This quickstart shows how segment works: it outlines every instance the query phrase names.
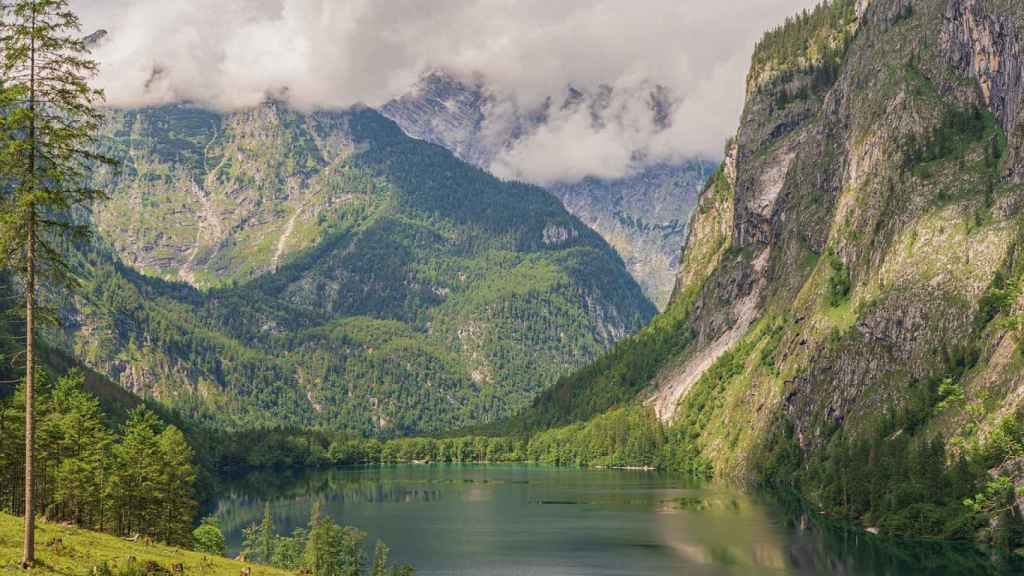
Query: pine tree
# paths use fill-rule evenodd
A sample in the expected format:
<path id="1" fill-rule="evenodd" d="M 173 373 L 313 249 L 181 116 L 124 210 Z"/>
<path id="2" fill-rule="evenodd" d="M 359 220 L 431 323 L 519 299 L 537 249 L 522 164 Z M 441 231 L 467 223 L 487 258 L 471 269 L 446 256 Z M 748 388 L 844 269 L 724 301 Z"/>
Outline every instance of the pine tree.
<path id="1" fill-rule="evenodd" d="M 378 540 L 375 547 L 374 554 L 374 559 L 372 569 L 372 576 L 388 576 L 387 564 L 389 553 L 389 549 L 382 541 Z"/>
<path id="2" fill-rule="evenodd" d="M 193 461 L 194 454 L 183 433 L 174 426 L 168 426 L 157 438 L 161 463 L 161 470 L 157 495 L 159 499 L 160 513 L 158 524 L 161 540 L 170 544 L 188 546 L 191 542 L 191 528 L 197 505 L 194 496 L 194 486 L 196 478 L 196 471 Z"/>
<path id="3" fill-rule="evenodd" d="M 87 228 L 73 220 L 73 210 L 103 196 L 102 192 L 88 185 L 90 171 L 105 158 L 96 153 L 96 137 L 101 116 L 96 107 L 102 100 L 102 93 L 90 87 L 87 81 L 97 70 L 80 35 L 79 18 L 70 10 L 67 0 L 11 0 L 3 12 L 0 54 L 0 102 L 5 108 L 0 163 L 5 169 L 1 188 L 5 191 L 0 212 L 0 256 L 4 265 L 13 269 L 22 279 L 25 310 L 25 530 L 22 567 L 30 567 L 34 561 L 35 504 L 33 483 L 34 423 L 35 334 L 38 309 L 37 289 L 40 282 L 66 286 L 72 284 L 62 241 L 87 235 Z"/>
<path id="4" fill-rule="evenodd" d="M 264 517 L 260 528 L 259 543 L 259 553 L 264 563 L 271 563 L 273 558 L 274 538 L 275 535 L 273 523 L 271 507 L 269 502 L 265 503 Z"/>
<path id="5" fill-rule="evenodd" d="M 160 513 L 156 508 L 158 489 L 161 479 L 163 463 L 161 451 L 157 439 L 158 418 L 149 410 L 141 406 L 131 412 L 125 425 L 121 441 L 115 447 L 114 452 L 116 472 L 113 476 L 111 484 L 111 496 L 114 501 L 114 512 L 117 532 L 123 535 L 138 534 L 159 536 L 156 530 Z"/>
<path id="6" fill-rule="evenodd" d="M 57 465 L 54 479 L 53 506 L 56 510 L 51 517 L 69 520 L 80 526 L 103 529 L 104 501 L 103 494 L 109 475 L 108 463 L 113 437 L 104 424 L 98 400 L 82 389 L 83 377 L 80 372 L 75 371 L 60 379 L 53 393 L 52 409 L 46 423 L 54 430 Z"/>

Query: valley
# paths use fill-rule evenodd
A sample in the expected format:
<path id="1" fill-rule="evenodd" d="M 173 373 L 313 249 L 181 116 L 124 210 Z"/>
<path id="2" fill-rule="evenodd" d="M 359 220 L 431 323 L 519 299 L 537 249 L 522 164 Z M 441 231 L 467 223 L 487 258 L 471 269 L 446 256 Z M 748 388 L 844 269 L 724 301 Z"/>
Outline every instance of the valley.
<path id="1" fill-rule="evenodd" d="M 667 574 L 1018 574 L 1024 554 L 1024 5 L 1006 0 L 832 0 L 795 10 L 788 0 L 748 10 L 787 10 L 748 51 L 736 37 L 747 20 L 730 21 L 696 0 L 671 33 L 695 35 L 678 62 L 640 47 L 635 27 L 655 33 L 680 7 L 652 1 L 650 15 L 574 3 L 495 18 L 486 42 L 460 18 L 488 11 L 476 4 L 392 14 L 383 5 L 208 5 L 200 23 L 190 0 L 163 15 L 176 35 L 142 17 L 152 7 L 46 0 L 14 0 L 0 10 L 0 303 L 0 571 L 106 575 L 298 573 L 325 576 Z M 566 19 L 593 33 L 568 47 L 556 30 Z M 680 121 L 728 138 L 715 154 Z M 605 42 L 613 13 L 632 44 Z M 737 123 L 725 113 L 727 97 L 743 96 Z M 736 58 L 711 54 L 740 52 L 746 77 L 735 86 Z M 513 47 L 536 61 L 501 58 Z M 222 38 L 207 22 L 230 22 Z"/>

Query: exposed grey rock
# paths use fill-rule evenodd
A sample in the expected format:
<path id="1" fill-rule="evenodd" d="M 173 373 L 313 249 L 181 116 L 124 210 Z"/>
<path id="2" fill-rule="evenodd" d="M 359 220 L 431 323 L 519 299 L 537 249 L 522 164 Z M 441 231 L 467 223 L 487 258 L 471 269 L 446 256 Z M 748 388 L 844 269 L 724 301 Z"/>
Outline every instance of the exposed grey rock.
<path id="1" fill-rule="evenodd" d="M 1024 46 L 1020 40 L 1024 23 L 1024 7 L 1021 3 L 998 0 L 949 0 L 945 13 L 945 25 L 941 37 L 941 43 L 951 65 L 960 72 L 976 79 L 984 102 L 1000 122 L 1009 139 L 1011 155 L 1009 162 L 1010 175 L 1017 181 L 1024 179 L 1024 98 Z"/>

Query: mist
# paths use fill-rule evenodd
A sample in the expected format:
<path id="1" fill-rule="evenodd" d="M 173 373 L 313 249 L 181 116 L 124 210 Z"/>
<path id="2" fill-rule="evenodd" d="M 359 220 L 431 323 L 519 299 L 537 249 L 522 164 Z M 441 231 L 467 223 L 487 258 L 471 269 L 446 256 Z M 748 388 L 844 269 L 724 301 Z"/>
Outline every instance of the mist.
<path id="1" fill-rule="evenodd" d="M 224 111 L 252 106 L 270 97 L 283 98 L 299 109 L 342 108 L 360 103 L 375 107 L 408 91 L 427 71 L 441 69 L 458 76 L 480 78 L 512 108 L 526 111 L 563 97 L 569 85 L 590 94 L 609 86 L 612 95 L 598 124 L 586 108 L 554 109 L 547 122 L 495 159 L 492 169 L 497 175 L 542 183 L 575 180 L 586 176 L 619 177 L 650 163 L 720 157 L 725 138 L 735 129 L 744 99 L 745 76 L 754 44 L 761 34 L 801 9 L 813 6 L 815 0 L 636 0 L 182 0 L 76 0 L 72 4 L 82 17 L 84 33 L 103 28 L 110 34 L 92 53 L 102 66 L 96 84 L 105 90 L 108 104 L 120 108 L 188 102 Z M 649 109 L 650 88 L 662 87 L 670 100 L 667 123 L 655 123 Z"/>

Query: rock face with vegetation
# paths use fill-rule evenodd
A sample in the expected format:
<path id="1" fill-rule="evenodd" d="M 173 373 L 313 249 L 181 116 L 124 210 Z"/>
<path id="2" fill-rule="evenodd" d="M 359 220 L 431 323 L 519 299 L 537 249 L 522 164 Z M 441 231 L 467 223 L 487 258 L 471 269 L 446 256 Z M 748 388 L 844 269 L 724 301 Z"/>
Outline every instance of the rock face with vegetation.
<path id="1" fill-rule="evenodd" d="M 727 158 L 702 195 L 692 220 L 674 295 L 666 313 L 598 361 L 600 374 L 582 373 L 563 379 L 511 425 L 531 429 L 580 421 L 619 403 L 647 404 L 668 430 L 660 456 L 662 464 L 731 479 L 792 484 L 824 511 L 893 533 L 935 537 L 984 538 L 998 544 L 1022 546 L 1020 509 L 1013 506 L 1013 488 L 1024 490 L 1020 464 L 1024 451 L 1024 341 L 1021 329 L 1024 225 L 1021 150 L 1024 145 L 1024 58 L 1024 4 L 1002 0 L 872 1 L 835 0 L 767 34 L 753 56 L 744 114 Z"/>
<path id="2" fill-rule="evenodd" d="M 610 247 L 540 187 L 500 182 L 437 146 L 407 138 L 395 124 L 372 110 L 302 113 L 270 101 L 255 109 L 220 114 L 185 105 L 113 112 L 107 135 L 110 152 L 124 161 L 120 172 L 98 175 L 112 196 L 93 216 L 103 246 L 82 258 L 84 285 L 75 301 L 63 305 L 67 330 L 50 338 L 124 387 L 204 420 L 231 426 L 278 423 L 371 434 L 434 432 L 489 421 L 518 409 L 565 371 L 579 367 L 649 320 L 655 310 Z"/>
<path id="3" fill-rule="evenodd" d="M 671 294 L 679 261 L 679 247 L 685 239 L 686 226 L 702 185 L 715 168 L 703 159 L 684 162 L 657 164 L 641 168 L 629 175 L 613 179 L 589 177 L 548 184 L 547 188 L 560 199 L 568 210 L 600 234 L 620 255 L 649 298 L 660 308 L 664 308 Z M 486 170 L 492 169 L 496 159 L 532 132 L 544 126 L 553 104 L 551 100 L 534 110 L 519 110 L 492 93 L 483 79 L 461 80 L 440 70 L 425 76 L 410 93 L 386 104 L 381 111 L 401 126 L 411 136 L 444 146 L 462 159 Z M 586 94 L 570 87 L 561 108 L 589 105 L 595 122 L 603 122 L 601 105 L 609 99 L 609 88 L 597 94 Z M 650 95 L 651 115 L 657 121 L 664 122 L 670 105 L 661 90 L 654 89 Z"/>

